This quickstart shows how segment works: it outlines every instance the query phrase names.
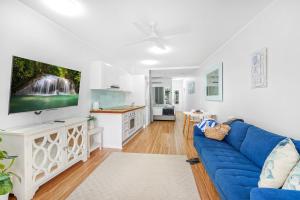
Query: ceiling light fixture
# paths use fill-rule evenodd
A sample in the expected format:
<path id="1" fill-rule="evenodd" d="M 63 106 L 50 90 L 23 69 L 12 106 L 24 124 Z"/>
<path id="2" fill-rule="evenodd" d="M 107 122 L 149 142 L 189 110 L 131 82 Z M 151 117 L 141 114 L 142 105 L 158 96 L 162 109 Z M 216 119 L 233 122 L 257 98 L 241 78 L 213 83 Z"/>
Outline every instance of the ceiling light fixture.
<path id="1" fill-rule="evenodd" d="M 44 4 L 51 9 L 56 12 L 63 15 L 70 16 L 70 17 L 82 15 L 84 11 L 83 6 L 76 0 L 43 0 Z"/>
<path id="2" fill-rule="evenodd" d="M 173 77 L 172 80 L 176 81 L 180 80 L 184 80 L 186 78 L 182 77 Z"/>
<path id="3" fill-rule="evenodd" d="M 106 66 L 111 67 L 112 67 L 112 64 L 108 63 L 104 63 Z"/>
<path id="4" fill-rule="evenodd" d="M 155 54 L 159 55 L 166 54 L 170 52 L 171 52 L 172 49 L 171 48 L 167 46 L 163 49 L 159 47 L 155 46 L 151 47 L 148 49 L 149 52 Z"/>
<path id="5" fill-rule="evenodd" d="M 140 62 L 144 65 L 146 65 L 150 66 L 155 65 L 159 63 L 157 60 L 144 60 Z"/>

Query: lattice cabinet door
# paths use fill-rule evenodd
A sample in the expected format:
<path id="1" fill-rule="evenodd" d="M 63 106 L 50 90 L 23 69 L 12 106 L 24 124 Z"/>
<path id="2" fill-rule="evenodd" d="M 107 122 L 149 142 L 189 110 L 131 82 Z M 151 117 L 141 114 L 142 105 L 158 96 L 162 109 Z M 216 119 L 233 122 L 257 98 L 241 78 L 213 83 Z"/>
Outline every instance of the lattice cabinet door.
<path id="1" fill-rule="evenodd" d="M 86 126 L 87 126 L 84 122 L 83 124 L 79 124 L 72 126 L 67 127 L 67 162 L 72 162 L 82 158 L 86 157 L 86 150 L 87 152 L 86 145 Z"/>
<path id="2" fill-rule="evenodd" d="M 54 130 L 50 132 L 41 134 L 32 138 L 32 181 L 33 185 L 37 185 L 41 183 L 50 177 L 58 172 L 63 167 L 64 163 L 64 152 L 63 147 L 65 143 L 64 140 L 64 132 L 61 128 L 57 130 Z"/>

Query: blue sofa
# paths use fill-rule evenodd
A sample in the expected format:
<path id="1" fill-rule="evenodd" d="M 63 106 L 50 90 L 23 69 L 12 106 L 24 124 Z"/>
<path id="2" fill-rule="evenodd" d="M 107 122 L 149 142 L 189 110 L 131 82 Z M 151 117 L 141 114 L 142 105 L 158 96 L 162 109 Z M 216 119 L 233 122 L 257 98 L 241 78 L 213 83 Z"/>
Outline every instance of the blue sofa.
<path id="1" fill-rule="evenodd" d="M 265 160 L 274 147 L 285 137 L 269 132 L 249 124 L 239 121 L 235 121 L 230 125 L 231 129 L 228 136 L 227 135 L 223 141 L 212 140 L 205 137 L 199 128 L 195 125 L 194 132 L 194 145 L 205 168 L 216 188 L 222 200 L 293 200 L 300 199 L 300 191 L 295 191 L 278 189 L 258 188 L 259 176 Z M 300 141 L 294 141 L 295 145 L 299 153 L 300 151 Z"/>

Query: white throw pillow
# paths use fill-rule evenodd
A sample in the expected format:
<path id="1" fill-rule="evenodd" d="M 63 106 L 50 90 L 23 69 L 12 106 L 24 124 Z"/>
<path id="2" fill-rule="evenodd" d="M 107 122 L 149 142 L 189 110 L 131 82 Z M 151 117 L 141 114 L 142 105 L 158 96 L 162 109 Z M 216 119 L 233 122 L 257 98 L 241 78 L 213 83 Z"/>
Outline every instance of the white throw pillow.
<path id="1" fill-rule="evenodd" d="M 293 190 L 300 190 L 300 162 L 298 162 L 289 175 L 284 184 L 282 189 Z"/>
<path id="2" fill-rule="evenodd" d="M 277 145 L 272 151 L 265 161 L 263 168 L 260 175 L 260 179 L 258 183 L 259 188 L 260 187 L 269 188 L 278 188 L 282 187 L 289 174 L 294 167 L 297 163 L 299 159 L 299 155 L 291 139 L 287 138 L 277 144 Z"/>

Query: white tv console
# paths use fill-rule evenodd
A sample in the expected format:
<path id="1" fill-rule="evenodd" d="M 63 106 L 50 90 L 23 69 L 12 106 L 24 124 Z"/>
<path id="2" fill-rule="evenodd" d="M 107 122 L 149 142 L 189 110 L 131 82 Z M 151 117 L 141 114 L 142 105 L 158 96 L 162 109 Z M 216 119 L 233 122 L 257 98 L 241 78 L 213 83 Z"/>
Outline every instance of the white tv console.
<path id="1" fill-rule="evenodd" d="M 87 161 L 87 118 L 73 118 L 71 119 L 66 119 L 64 123 L 59 123 L 51 122 L 25 127 L 7 130 L 5 130 L 2 136 L 3 138 L 2 149 L 6 150 L 11 155 L 17 155 L 18 157 L 11 170 L 20 176 L 22 180 L 20 184 L 17 180 L 13 180 L 14 184 L 13 192 L 18 200 L 28 200 L 32 199 L 35 193 L 40 186 L 79 161 Z"/>

